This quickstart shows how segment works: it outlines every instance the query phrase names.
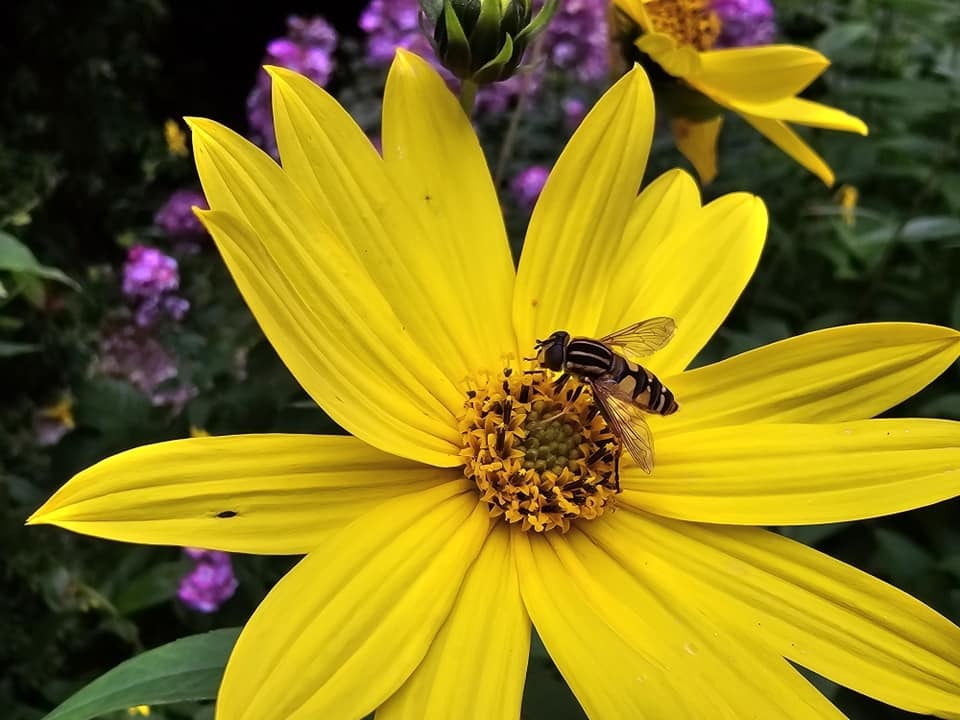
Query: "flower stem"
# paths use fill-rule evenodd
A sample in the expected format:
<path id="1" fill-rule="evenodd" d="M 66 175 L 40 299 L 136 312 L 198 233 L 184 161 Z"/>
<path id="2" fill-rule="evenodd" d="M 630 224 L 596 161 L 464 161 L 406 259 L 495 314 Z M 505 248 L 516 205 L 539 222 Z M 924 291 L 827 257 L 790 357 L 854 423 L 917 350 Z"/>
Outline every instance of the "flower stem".
<path id="1" fill-rule="evenodd" d="M 532 58 L 531 67 L 520 79 L 520 87 L 516 104 L 511 114 L 498 155 L 494 175 L 494 181 L 495 187 L 499 188 L 502 181 L 517 138 L 522 117 L 526 110 L 528 98 L 532 90 L 532 78 L 530 74 L 532 67 L 537 65 L 542 57 L 543 36 L 534 42 L 531 54 Z"/>
<path id="2" fill-rule="evenodd" d="M 460 93 L 460 104 L 467 116 L 471 116 L 477 91 L 477 84 L 471 80 L 467 79 L 462 81 Z"/>

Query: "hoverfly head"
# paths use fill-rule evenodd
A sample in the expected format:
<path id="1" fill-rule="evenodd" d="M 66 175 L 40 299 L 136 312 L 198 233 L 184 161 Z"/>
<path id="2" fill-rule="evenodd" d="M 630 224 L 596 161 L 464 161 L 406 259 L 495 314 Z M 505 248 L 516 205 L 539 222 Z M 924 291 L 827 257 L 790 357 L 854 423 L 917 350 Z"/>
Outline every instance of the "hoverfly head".
<path id="1" fill-rule="evenodd" d="M 540 365 L 554 371 L 558 371 L 563 368 L 566 352 L 566 347 L 570 339 L 569 333 L 562 331 L 556 331 L 545 340 L 537 340 L 535 347 L 538 351 L 537 359 Z"/>

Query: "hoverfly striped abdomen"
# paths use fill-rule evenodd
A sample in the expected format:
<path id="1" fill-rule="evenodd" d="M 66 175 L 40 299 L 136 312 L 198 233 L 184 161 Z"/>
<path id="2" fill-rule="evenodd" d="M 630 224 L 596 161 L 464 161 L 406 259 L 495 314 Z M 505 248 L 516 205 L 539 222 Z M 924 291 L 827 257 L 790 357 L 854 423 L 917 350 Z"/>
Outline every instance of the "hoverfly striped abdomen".
<path id="1" fill-rule="evenodd" d="M 669 415 L 677 411 L 679 407 L 672 392 L 664 386 L 657 376 L 638 365 L 620 356 L 615 356 L 609 374 L 611 380 L 615 382 L 618 390 L 622 397 L 632 398 L 633 402 L 647 412 L 663 415 Z"/>

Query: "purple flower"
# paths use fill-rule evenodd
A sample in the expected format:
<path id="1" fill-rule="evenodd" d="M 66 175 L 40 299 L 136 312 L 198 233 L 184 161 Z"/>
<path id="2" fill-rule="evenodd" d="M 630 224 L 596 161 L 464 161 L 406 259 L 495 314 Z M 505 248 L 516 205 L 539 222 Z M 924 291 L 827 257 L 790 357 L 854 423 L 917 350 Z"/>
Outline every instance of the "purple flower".
<path id="1" fill-rule="evenodd" d="M 268 43 L 262 64 L 281 66 L 295 71 L 306 76 L 319 85 L 326 86 L 335 68 L 334 54 L 338 43 L 338 37 L 334 28 L 323 17 L 304 18 L 290 15 L 287 19 L 287 36 L 272 40 Z M 248 120 L 252 140 L 276 157 L 277 151 L 271 104 L 271 81 L 266 72 L 262 70 L 258 72 L 255 84 L 246 101 Z"/>
<path id="2" fill-rule="evenodd" d="M 602 80 L 608 75 L 608 35 L 607 24 L 608 0 L 567 0 L 562 3 L 545 31 L 544 50 L 550 64 L 562 70 L 572 70 L 581 82 L 592 82 Z"/>
<path id="3" fill-rule="evenodd" d="M 337 48 L 339 37 L 333 26 L 320 16 L 305 18 L 298 16 L 289 16 L 287 20 L 288 33 L 293 41 L 302 45 L 325 52 L 329 55 L 333 54 Z"/>
<path id="4" fill-rule="evenodd" d="M 142 299 L 135 308 L 134 317 L 136 324 L 142 327 L 149 327 L 155 324 L 163 317 L 169 317 L 177 321 L 181 321 L 190 307 L 189 301 L 178 296 L 171 295 L 149 297 Z"/>
<path id="5" fill-rule="evenodd" d="M 527 208 L 533 208 L 547 180 L 550 171 L 546 166 L 534 165 L 527 168 L 512 179 L 511 188 L 519 203 Z"/>
<path id="6" fill-rule="evenodd" d="M 503 81 L 480 87 L 477 92 L 474 108 L 477 114 L 495 114 L 504 112 L 511 108 L 521 95 L 534 96 L 539 90 L 542 79 L 542 71 L 527 69 L 521 69 L 517 74 Z"/>
<path id="7" fill-rule="evenodd" d="M 178 288 L 179 284 L 178 264 L 175 259 L 162 253 L 160 250 L 142 245 L 136 245 L 130 248 L 124 268 L 123 281 L 123 292 L 130 298 L 150 298 Z"/>
<path id="8" fill-rule="evenodd" d="M 182 578 L 179 585 L 178 596 L 188 607 L 201 612 L 210 613 L 215 611 L 234 594 L 238 585 L 229 555 L 224 552 L 185 548 L 185 553 L 195 561 L 194 569 Z"/>
<path id="9" fill-rule="evenodd" d="M 194 206 L 206 209 L 208 205 L 205 198 L 201 193 L 191 190 L 178 190 L 171 195 L 154 216 L 154 224 L 165 232 L 167 236 L 176 239 L 198 236 L 205 234 L 204 228 L 192 210 Z"/>
<path id="10" fill-rule="evenodd" d="M 179 286 L 179 275 L 177 260 L 166 255 L 158 249 L 136 244 L 129 251 L 123 274 L 123 292 L 135 305 L 135 322 L 143 328 L 154 324 L 165 315 L 179 321 L 189 308 L 189 301 L 174 295 Z"/>
<path id="11" fill-rule="evenodd" d="M 574 97 L 567 97 L 562 100 L 561 105 L 564 115 L 565 124 L 568 129 L 572 130 L 579 126 L 585 117 L 588 110 L 587 105 L 579 99 Z"/>
<path id="12" fill-rule="evenodd" d="M 721 20 L 721 33 L 714 46 L 715 48 L 752 46 L 769 44 L 774 40 L 777 30 L 774 15 L 774 10 L 769 0 L 713 0 L 712 7 Z"/>
<path id="13" fill-rule="evenodd" d="M 420 26 L 420 8 L 417 0 L 372 0 L 360 16 L 358 25 L 367 35 L 367 58 L 371 63 L 385 65 L 391 62 L 398 47 L 410 50 L 438 66 L 438 62 L 429 40 L 424 34 Z"/>
<path id="14" fill-rule="evenodd" d="M 126 381 L 149 397 L 153 405 L 171 408 L 178 413 L 196 393 L 196 388 L 189 384 L 175 381 L 178 375 L 178 369 L 173 357 L 162 345 L 145 330 L 135 325 L 125 325 L 105 333 L 101 338 L 94 368 L 96 373 Z"/>

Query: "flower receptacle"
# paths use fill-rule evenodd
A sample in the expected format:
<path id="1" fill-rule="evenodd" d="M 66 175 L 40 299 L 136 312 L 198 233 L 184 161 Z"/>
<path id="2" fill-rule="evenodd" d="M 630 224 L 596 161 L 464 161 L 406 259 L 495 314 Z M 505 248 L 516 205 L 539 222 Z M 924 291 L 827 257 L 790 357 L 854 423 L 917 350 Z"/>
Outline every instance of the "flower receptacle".
<path id="1" fill-rule="evenodd" d="M 432 31 L 432 41 L 437 55 L 447 69 L 460 79 L 479 85 L 489 84 L 510 78 L 520 65 L 531 40 L 544 29 L 557 8 L 558 0 L 548 0 L 540 11 L 534 15 L 532 0 L 421 0 L 421 6 Z"/>

